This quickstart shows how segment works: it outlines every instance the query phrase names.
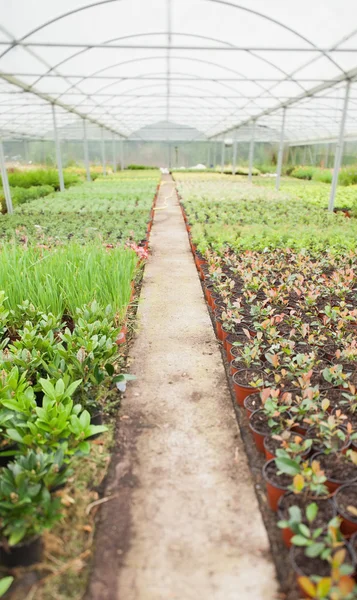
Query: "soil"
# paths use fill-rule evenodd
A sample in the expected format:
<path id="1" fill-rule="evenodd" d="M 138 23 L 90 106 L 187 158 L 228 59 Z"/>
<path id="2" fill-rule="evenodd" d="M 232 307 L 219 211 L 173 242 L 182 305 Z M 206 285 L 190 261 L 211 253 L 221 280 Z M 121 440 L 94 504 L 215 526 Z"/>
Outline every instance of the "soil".
<path id="1" fill-rule="evenodd" d="M 265 474 L 268 481 L 277 487 L 287 489 L 289 485 L 291 485 L 293 479 L 290 475 L 283 473 L 278 475 L 276 466 L 274 461 L 270 461 L 265 468 Z"/>
<path id="2" fill-rule="evenodd" d="M 314 501 L 318 506 L 318 512 L 313 524 L 314 528 L 318 528 L 320 527 L 325 528 L 327 523 L 335 516 L 336 512 L 333 502 L 329 499 L 309 498 L 305 498 L 302 494 L 298 495 L 290 492 L 281 497 L 279 504 L 279 519 L 283 520 L 287 520 L 289 517 L 288 509 L 293 506 L 297 506 L 301 509 L 302 517 L 302 522 L 308 526 L 308 521 L 306 515 L 306 508 Z"/>
<path id="3" fill-rule="evenodd" d="M 252 412 L 256 411 L 262 407 L 262 402 L 259 393 L 253 393 L 246 397 L 244 404 L 246 408 L 247 409 Z"/>
<path id="4" fill-rule="evenodd" d="M 268 424 L 268 418 L 263 411 L 259 410 L 252 414 L 250 421 L 250 425 L 254 431 L 262 435 L 268 435 L 271 433 L 271 429 Z"/>
<path id="5" fill-rule="evenodd" d="M 331 566 L 329 562 L 325 560 L 321 560 L 320 558 L 313 558 L 305 556 L 305 548 L 296 546 L 292 548 L 292 555 L 297 566 L 303 573 L 305 575 L 309 576 L 313 575 L 322 577 L 326 577 L 330 576 Z M 347 555 L 345 560 L 345 564 L 353 565 L 354 563 L 351 556 L 347 550 Z"/>
<path id="6" fill-rule="evenodd" d="M 320 464 L 321 468 L 323 469 L 328 480 L 343 482 L 353 481 L 357 479 L 357 466 L 352 463 L 350 459 L 341 453 L 324 454 L 320 453 L 314 456 L 314 460 L 317 460 Z"/>
<path id="7" fill-rule="evenodd" d="M 305 437 L 308 439 L 315 439 L 315 441 L 312 446 L 313 451 L 318 452 L 323 452 L 327 446 L 323 442 L 316 439 L 316 430 L 314 428 L 310 428 L 307 432 Z M 333 440 L 333 445 L 332 450 L 335 452 L 344 448 L 348 442 L 347 434 L 345 439 L 341 439 L 336 435 Z M 346 432 L 342 429 L 343 433 Z"/>
<path id="8" fill-rule="evenodd" d="M 336 406 L 337 407 L 341 408 L 343 411 L 347 401 L 342 394 L 347 393 L 342 390 L 336 388 L 332 388 L 322 394 L 321 396 L 322 398 L 326 398 L 330 401 L 330 405 L 332 408 Z"/>
<path id="9" fill-rule="evenodd" d="M 275 456 L 276 450 L 277 450 L 282 447 L 282 441 L 278 439 L 276 439 L 272 436 L 268 435 L 265 439 L 264 441 L 264 445 L 269 452 L 273 455 Z M 294 435 L 299 436 L 298 432 Z"/>
<path id="10" fill-rule="evenodd" d="M 357 509 L 357 484 L 351 484 L 338 489 L 335 494 L 334 498 L 338 511 L 345 515 L 350 520 L 357 523 L 357 516 L 349 511 L 348 507 L 352 506 Z"/>
<path id="11" fill-rule="evenodd" d="M 263 378 L 263 371 L 258 368 L 250 368 L 248 369 L 244 369 L 236 373 L 234 377 L 235 381 L 241 386 L 250 387 L 250 382 Z"/>

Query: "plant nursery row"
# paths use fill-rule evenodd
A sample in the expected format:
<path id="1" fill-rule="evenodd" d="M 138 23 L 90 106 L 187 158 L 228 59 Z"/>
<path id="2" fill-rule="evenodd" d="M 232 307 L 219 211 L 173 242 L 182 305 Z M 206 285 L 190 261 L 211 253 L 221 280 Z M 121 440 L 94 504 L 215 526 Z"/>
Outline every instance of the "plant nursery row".
<path id="1" fill-rule="evenodd" d="M 85 585 L 85 574 L 93 533 L 92 516 L 84 511 L 99 497 L 92 486 L 99 485 L 107 467 L 113 428 L 108 418 L 130 376 L 125 373 L 126 343 L 133 317 L 132 310 L 145 259 L 160 173 L 156 171 L 130 178 L 120 174 L 77 186 L 62 193 L 53 193 L 44 200 L 31 202 L 17 209 L 13 215 L 4 215 L 0 222 L 0 399 L 0 564 L 5 575 L 18 574 L 13 568 L 40 562 L 42 568 L 36 570 L 39 581 L 36 598 L 75 598 L 79 587 Z M 66 571 L 66 562 L 83 557 L 82 563 L 69 575 Z M 0 595 L 12 581 L 6 577 L 0 585 Z M 55 579 L 56 570 L 63 575 Z M 50 577 L 50 590 L 45 586 Z"/>
<path id="2" fill-rule="evenodd" d="M 352 220 L 338 214 L 328 214 L 323 207 L 289 195 L 278 195 L 265 188 L 191 175 L 191 178 L 176 176 L 183 214 L 207 302 L 211 310 L 217 336 L 228 362 L 232 387 L 238 409 L 249 417 L 248 426 L 257 451 L 265 458 L 262 471 L 271 518 L 280 531 L 299 590 L 298 597 L 332 600 L 351 600 L 357 598 L 356 574 L 357 564 L 357 278 L 356 227 Z"/>

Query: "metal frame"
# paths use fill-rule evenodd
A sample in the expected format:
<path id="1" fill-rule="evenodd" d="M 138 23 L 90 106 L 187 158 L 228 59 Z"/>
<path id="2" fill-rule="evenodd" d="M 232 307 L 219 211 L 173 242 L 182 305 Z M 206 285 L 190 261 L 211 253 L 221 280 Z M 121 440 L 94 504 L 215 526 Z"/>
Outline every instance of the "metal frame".
<path id="1" fill-rule="evenodd" d="M 115 136 L 120 138 L 120 165 L 124 166 L 123 139 L 140 139 L 140 127 L 153 123 L 154 118 L 184 122 L 193 142 L 203 133 L 204 139 L 213 141 L 213 161 L 216 166 L 216 141 L 223 139 L 221 169 L 224 169 L 224 137 L 234 132 L 232 171 L 236 171 L 237 143 L 245 139 L 245 129 L 253 129 L 249 152 L 249 177 L 251 181 L 254 156 L 254 142 L 262 139 L 263 129 L 270 126 L 270 140 L 276 142 L 280 139 L 276 185 L 279 189 L 284 143 L 309 146 L 316 140 L 332 142 L 338 140 L 334 166 L 341 164 L 344 138 L 357 137 L 357 96 L 350 93 L 350 87 L 357 78 L 357 67 L 346 72 L 339 62 L 344 56 L 357 54 L 357 49 L 351 43 L 355 30 L 331 46 L 321 47 L 295 29 L 264 13 L 230 0 L 204 0 L 208 5 L 232 9 L 240 16 L 244 14 L 274 25 L 293 36 L 293 43 L 282 46 L 236 45 L 221 39 L 175 30 L 172 5 L 176 0 L 166 0 L 167 13 L 165 31 L 131 32 L 125 36 L 93 43 L 46 41 L 44 34 L 49 26 L 94 8 L 117 4 L 127 5 L 129 0 L 96 0 L 62 13 L 44 22 L 17 39 L 1 25 L 0 29 L 9 41 L 0 40 L 0 70 L 2 58 L 18 47 L 33 57 L 41 67 L 37 72 L 0 72 L 0 128 L 3 137 L 41 131 L 44 140 L 51 125 L 51 106 L 54 125 L 57 162 L 61 181 L 62 168 L 59 129 L 77 119 L 83 121 L 83 139 L 87 178 L 89 166 L 87 124 L 101 128 L 103 171 L 106 171 L 104 129 L 111 132 L 113 137 L 113 164 L 116 165 Z M 274 68 L 275 72 L 266 77 L 247 75 L 225 65 L 225 52 L 249 56 Z M 92 73 L 74 73 L 70 63 L 79 56 L 95 49 L 108 53 L 108 64 Z M 324 77 L 310 78 L 303 74 L 305 69 L 316 62 L 321 57 L 337 69 L 338 75 L 330 79 Z M 292 71 L 282 70 L 277 55 L 299 52 L 307 58 Z M 148 67 L 143 74 L 134 70 L 145 61 L 156 62 L 164 57 L 166 61 L 165 71 L 153 72 Z M 68 49 L 60 62 L 50 63 L 43 52 L 45 48 Z M 112 61 L 113 50 L 137 49 L 134 59 Z M 339 96 L 339 85 L 348 81 L 349 98 L 341 108 L 335 106 Z M 64 89 L 58 93 L 43 92 L 45 83 L 65 81 Z M 289 97 L 280 93 L 278 86 L 285 83 L 295 84 L 299 93 Z M 210 77 L 196 72 L 194 67 L 201 64 L 219 71 Z M 190 65 L 182 72 L 175 71 L 173 64 L 176 58 Z M 257 94 L 243 92 L 246 83 L 255 83 Z M 133 74 L 120 74 L 120 69 L 129 63 L 133 64 Z M 170 166 L 172 138 L 167 128 L 168 161 Z M 216 60 L 205 60 L 196 52 L 212 52 Z M 83 84 L 94 82 L 95 90 L 88 94 Z M 35 77 L 33 84 L 26 83 L 20 77 Z M 289 125 L 285 128 L 285 112 L 289 107 Z M 3 109 L 10 101 L 13 106 L 4 113 Z M 208 141 L 208 165 L 211 157 L 211 147 Z M 279 121 L 282 110 L 284 116 L 281 130 Z M 34 119 L 27 118 L 30 105 Z M 334 198 L 336 177 L 330 193 Z M 204 87 L 207 82 L 212 84 L 212 91 Z M 152 42 L 142 41 L 151 36 Z M 147 57 L 142 51 L 151 50 Z M 349 100 L 348 119 L 346 105 Z M 152 56 L 155 48 L 159 54 Z M 41 39 L 35 39 L 41 31 Z M 135 87 L 135 81 L 143 84 Z M 190 52 L 183 58 L 184 51 Z"/>
<path id="2" fill-rule="evenodd" d="M 256 124 L 256 120 L 253 120 L 249 150 L 249 164 L 248 179 L 251 183 L 252 181 L 252 176 L 254 157 L 254 150 L 255 136 Z"/>
<path id="3" fill-rule="evenodd" d="M 106 164 L 106 153 L 105 142 L 104 133 L 104 129 L 102 126 L 101 131 L 101 143 L 102 163 L 102 170 L 103 176 L 106 176 L 107 175 Z"/>
<path id="4" fill-rule="evenodd" d="M 87 181 L 91 181 L 90 169 L 89 154 L 88 143 L 87 134 L 86 119 L 83 119 L 83 137 L 84 153 L 84 157 L 86 172 L 86 177 Z"/>
<path id="5" fill-rule="evenodd" d="M 340 169 L 343 151 L 345 126 L 347 115 L 349 98 L 351 83 L 349 80 L 346 84 L 345 94 L 342 117 L 341 119 L 339 137 L 336 145 L 333 178 L 331 186 L 329 203 L 328 207 L 329 211 L 334 211 L 334 204 Z"/>
<path id="6" fill-rule="evenodd" d="M 57 123 L 55 106 L 56 105 L 52 104 L 53 127 L 54 133 L 55 146 L 56 154 L 56 159 L 59 178 L 60 191 L 64 191 L 65 189 L 62 162 L 60 142 L 57 125 Z"/>
<path id="7" fill-rule="evenodd" d="M 224 172 L 225 160 L 225 140 L 222 140 L 221 145 L 221 174 L 225 173 Z"/>
<path id="8" fill-rule="evenodd" d="M 6 203 L 7 211 L 9 214 L 13 213 L 13 208 L 11 194 L 9 185 L 7 172 L 5 162 L 5 158 L 2 140 L 0 137 L 0 169 L 2 181 L 2 185 L 4 193 Z"/>
<path id="9" fill-rule="evenodd" d="M 282 167 L 284 151 L 284 138 L 285 130 L 286 110 L 287 110 L 284 106 L 283 110 L 282 117 L 280 140 L 278 158 L 277 166 L 276 179 L 276 190 L 278 191 L 280 186 L 280 182 Z"/>

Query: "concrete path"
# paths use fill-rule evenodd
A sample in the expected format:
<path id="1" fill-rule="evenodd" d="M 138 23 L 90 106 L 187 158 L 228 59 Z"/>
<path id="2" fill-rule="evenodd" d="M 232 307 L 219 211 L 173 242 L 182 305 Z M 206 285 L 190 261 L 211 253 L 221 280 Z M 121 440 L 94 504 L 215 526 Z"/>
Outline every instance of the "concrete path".
<path id="1" fill-rule="evenodd" d="M 234 413 L 219 349 L 216 342 L 189 246 L 187 235 L 171 177 L 163 176 L 151 238 L 152 255 L 146 267 L 139 311 L 139 331 L 131 353 L 133 360 L 130 371 L 139 377 L 131 386 L 122 407 L 123 420 L 138 424 L 135 443 L 131 443 L 130 455 L 132 488 L 128 505 L 130 529 L 118 576 L 116 596 L 119 600 L 271 600 L 277 598 L 277 585 L 267 537 L 260 514 Z"/>

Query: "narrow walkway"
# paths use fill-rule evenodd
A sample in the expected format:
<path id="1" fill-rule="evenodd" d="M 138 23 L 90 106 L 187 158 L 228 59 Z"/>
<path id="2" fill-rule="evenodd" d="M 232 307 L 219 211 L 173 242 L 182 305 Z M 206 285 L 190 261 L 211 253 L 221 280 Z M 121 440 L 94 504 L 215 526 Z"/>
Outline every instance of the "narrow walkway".
<path id="1" fill-rule="evenodd" d="M 272 600 L 277 598 L 277 586 L 266 533 L 260 514 L 233 409 L 219 349 L 216 342 L 189 246 L 187 235 L 171 177 L 163 176 L 151 238 L 152 256 L 146 267 L 139 314 L 139 331 L 131 353 L 133 360 L 130 370 L 139 377 L 130 387 L 121 412 L 123 420 L 139 423 L 128 461 L 134 462 L 131 468 L 132 487 L 129 504 L 130 522 L 128 538 L 118 576 L 116 596 L 117 600 Z"/>

